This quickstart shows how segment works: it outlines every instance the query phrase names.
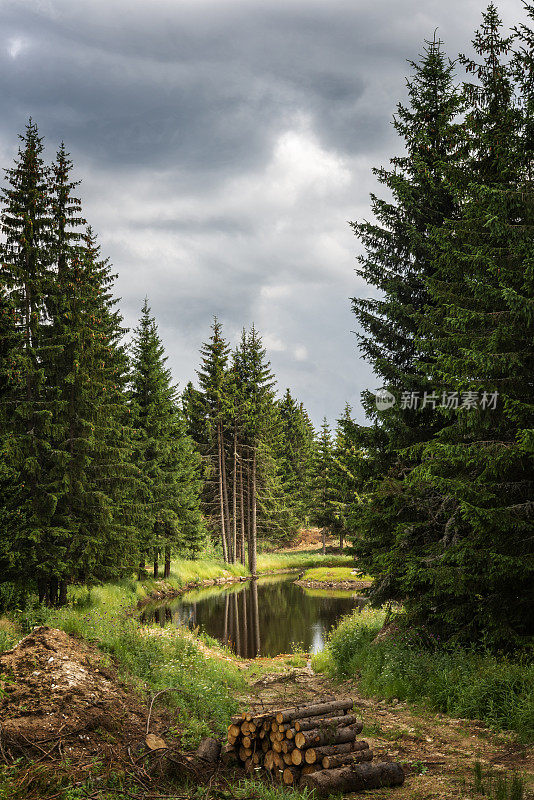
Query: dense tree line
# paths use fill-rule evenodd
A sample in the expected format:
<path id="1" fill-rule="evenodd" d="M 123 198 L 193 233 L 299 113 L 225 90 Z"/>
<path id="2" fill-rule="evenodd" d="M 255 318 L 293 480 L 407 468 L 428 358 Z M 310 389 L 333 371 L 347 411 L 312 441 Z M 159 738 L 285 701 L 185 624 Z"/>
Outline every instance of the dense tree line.
<path id="1" fill-rule="evenodd" d="M 136 571 L 142 577 L 150 560 L 152 574 L 169 576 L 172 553 L 193 557 L 203 549 L 208 533 L 214 536 L 226 561 L 246 560 L 255 574 L 258 538 L 273 542 L 289 538 L 310 511 L 310 476 L 315 433 L 305 409 L 287 391 L 281 399 L 276 398 L 274 379 L 257 330 L 246 331 L 232 353 L 216 320 L 209 341 L 202 347 L 198 389 L 189 385 L 180 397 L 173 383 L 155 320 L 146 299 L 130 344 L 125 346 L 125 329 L 113 295 L 114 276 L 107 260 L 101 257 L 94 233 L 85 221 L 72 176 L 73 164 L 62 143 L 52 165 L 45 164 L 42 138 L 30 119 L 13 167 L 7 170 L 1 197 L 0 356 L 0 586 L 5 601 L 16 592 L 36 591 L 41 601 L 53 605 L 65 603 L 68 583 L 114 579 Z"/>
<path id="2" fill-rule="evenodd" d="M 183 406 L 189 433 L 196 443 L 204 462 L 203 508 L 209 527 L 219 541 L 225 561 L 247 563 L 252 574 L 256 574 L 257 540 L 275 544 L 288 539 L 305 520 L 311 509 L 311 480 L 315 443 L 313 426 L 302 404 L 295 401 L 288 388 L 282 398 L 276 398 L 274 378 L 260 337 L 254 326 L 248 332 L 243 330 L 239 343 L 232 349 L 224 337 L 221 323 L 215 319 L 209 340 L 202 346 L 197 388 L 190 382 L 183 393 Z"/>
<path id="3" fill-rule="evenodd" d="M 125 330 L 113 294 L 114 276 L 107 261 L 101 258 L 94 233 L 86 224 L 71 174 L 73 165 L 63 144 L 49 167 L 43 159 L 43 142 L 34 123 L 29 121 L 14 166 L 6 171 L 6 184 L 1 194 L 0 369 L 0 581 L 5 591 L 36 590 L 40 600 L 50 604 L 64 604 L 70 581 L 92 582 L 126 575 L 149 554 L 165 553 L 167 570 L 171 552 L 197 553 L 205 534 L 199 507 L 199 461 L 186 431 L 178 399 L 172 386 L 157 331 L 146 304 L 131 354 L 124 345 Z"/>
<path id="4" fill-rule="evenodd" d="M 474 57 L 459 56 L 468 78 L 456 85 L 455 65 L 448 60 L 439 41 L 428 42 L 407 83 L 408 103 L 399 105 L 393 124 L 404 146 L 404 154 L 391 160 L 391 167 L 374 170 L 379 182 L 388 190 L 388 200 L 372 195 L 373 222 L 353 222 L 354 231 L 364 246 L 357 272 L 378 291 L 375 298 L 354 299 L 353 308 L 360 326 L 360 347 L 382 384 L 397 402 L 388 408 L 377 406 L 372 392 L 362 398 L 371 422 L 368 426 L 347 426 L 348 440 L 360 455 L 348 517 L 356 552 L 363 567 L 376 575 L 374 602 L 403 601 L 410 619 L 447 638 L 484 642 L 494 647 L 521 645 L 533 631 L 533 546 L 534 250 L 533 121 L 534 34 L 527 24 L 519 26 L 505 37 L 496 8 L 490 4 L 473 41 Z M 534 5 L 525 4 L 530 19 L 534 19 Z"/>

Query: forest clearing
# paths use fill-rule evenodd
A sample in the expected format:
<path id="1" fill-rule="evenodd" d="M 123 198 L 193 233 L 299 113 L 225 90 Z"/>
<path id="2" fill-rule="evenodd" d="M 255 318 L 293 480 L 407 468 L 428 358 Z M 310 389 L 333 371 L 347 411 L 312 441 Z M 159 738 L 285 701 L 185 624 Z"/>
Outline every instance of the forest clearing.
<path id="1" fill-rule="evenodd" d="M 515 0 L 478 10 L 462 1 L 429 2 L 200 0 L 0 2 L 2 25 L 0 88 L 10 101 L 0 119 L 0 155 L 6 165 L 0 185 L 0 800 L 317 800 L 342 797 L 411 800 L 534 800 L 534 2 Z"/>

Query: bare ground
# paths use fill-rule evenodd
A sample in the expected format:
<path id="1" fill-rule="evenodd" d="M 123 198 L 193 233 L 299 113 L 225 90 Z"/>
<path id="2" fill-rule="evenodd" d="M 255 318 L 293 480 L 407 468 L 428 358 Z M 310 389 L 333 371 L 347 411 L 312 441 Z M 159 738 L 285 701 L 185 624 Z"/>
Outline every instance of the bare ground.
<path id="1" fill-rule="evenodd" d="M 406 773 L 406 782 L 402 788 L 376 790 L 367 794 L 377 800 L 472 800 L 479 800 L 481 796 L 473 791 L 473 767 L 476 761 L 481 763 L 484 771 L 522 773 L 528 782 L 524 800 L 534 798 L 534 749 L 517 743 L 513 734 L 504 733 L 496 734 L 477 721 L 455 719 L 439 714 L 411 709 L 404 703 L 390 704 L 361 696 L 356 681 L 347 681 L 342 684 L 335 684 L 320 675 L 315 675 L 309 667 L 284 675 L 265 676 L 251 686 L 249 693 L 241 698 L 243 704 L 250 703 L 253 707 L 288 705 L 330 694 L 346 695 L 353 698 L 364 722 L 362 737 L 366 739 L 375 753 L 375 759 L 401 761 Z"/>

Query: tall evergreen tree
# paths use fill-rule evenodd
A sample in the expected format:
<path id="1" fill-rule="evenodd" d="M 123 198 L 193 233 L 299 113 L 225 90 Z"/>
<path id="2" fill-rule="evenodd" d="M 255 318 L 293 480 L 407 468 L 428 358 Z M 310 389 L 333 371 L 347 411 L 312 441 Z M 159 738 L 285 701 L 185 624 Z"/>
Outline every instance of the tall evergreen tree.
<path id="1" fill-rule="evenodd" d="M 143 555 L 150 551 L 153 555 L 154 577 L 158 578 L 158 553 L 165 552 L 164 578 L 169 577 L 172 551 L 190 555 L 198 554 L 203 540 L 203 528 L 200 510 L 199 460 L 186 430 L 185 421 L 177 403 L 176 388 L 172 385 L 170 372 L 165 365 L 167 360 L 154 318 L 145 298 L 139 325 L 135 332 L 132 349 L 133 357 L 131 384 L 132 425 L 135 445 L 135 461 L 140 473 L 142 484 L 141 499 L 144 509 L 140 524 L 141 532 L 140 549 Z"/>
<path id="2" fill-rule="evenodd" d="M 532 632 L 533 530 L 532 516 L 533 474 L 532 455 L 525 446 L 525 432 L 531 427 L 534 409 L 533 223 L 534 196 L 523 146 L 524 119 L 515 99 L 510 37 L 503 37 L 497 9 L 491 3 L 473 40 L 475 59 L 460 57 L 468 73 L 475 75 L 476 83 L 464 85 L 470 106 L 466 121 L 469 150 L 465 179 L 457 186 L 461 199 L 461 216 L 435 231 L 436 270 L 429 284 L 435 310 L 426 319 L 434 334 L 437 352 L 426 365 L 437 389 L 449 395 L 458 391 L 462 400 L 460 407 L 443 411 L 446 423 L 441 433 L 424 448 L 422 462 L 408 480 L 425 512 L 415 530 L 420 546 L 403 582 L 411 612 L 437 628 L 436 609 L 443 633 L 470 640 L 483 639 L 495 646 L 515 645 Z M 470 402 L 474 395 L 482 398 L 478 404 Z"/>
<path id="3" fill-rule="evenodd" d="M 432 437 L 442 423 L 430 404 L 424 407 L 424 396 L 433 393 L 428 374 L 419 367 L 423 354 L 432 359 L 433 333 L 422 329 L 422 319 L 432 302 L 426 280 L 435 272 L 433 230 L 458 212 L 452 176 L 458 176 L 465 150 L 458 114 L 464 104 L 454 84 L 453 66 L 446 57 L 440 41 L 428 41 L 418 62 L 409 61 L 413 75 L 407 80 L 408 105 L 399 104 L 393 125 L 405 147 L 405 154 L 391 159 L 391 169 L 374 169 L 379 182 L 392 192 L 390 201 L 371 195 L 371 204 L 376 222 L 353 223 L 353 229 L 366 250 L 359 258 L 359 276 L 381 293 L 378 298 L 353 299 L 353 308 L 362 330 L 358 336 L 363 354 L 386 389 L 394 394 L 397 404 L 383 411 L 376 409 L 374 393 L 366 392 L 362 397 L 364 408 L 373 424 L 369 427 L 355 427 L 352 431 L 354 445 L 366 453 L 360 464 L 362 494 L 350 516 L 355 527 L 355 545 L 358 556 L 365 560 L 367 569 L 377 574 L 374 591 L 377 603 L 401 590 L 396 586 L 395 567 L 389 561 L 399 519 L 411 517 L 402 496 L 402 483 L 407 470 L 417 463 L 418 452 L 413 446 Z M 414 398 L 414 402 L 402 403 L 402 397 Z"/>
<path id="4" fill-rule="evenodd" d="M 272 475 L 272 463 L 269 467 L 270 449 L 268 445 L 270 423 L 273 418 L 274 392 L 274 379 L 262 340 L 253 325 L 248 334 L 243 333 L 240 346 L 234 355 L 234 371 L 239 388 L 241 423 L 242 428 L 241 441 L 242 461 L 245 465 L 244 478 L 246 482 L 247 512 L 248 563 L 251 574 L 255 575 L 257 571 L 258 510 L 258 500 L 261 490 L 260 472 L 263 468 L 263 485 L 267 486 L 267 477 Z M 264 491 L 263 500 L 267 503 L 279 491 L 273 492 L 271 487 L 271 498 Z"/>
<path id="5" fill-rule="evenodd" d="M 277 403 L 279 432 L 280 432 L 276 455 L 286 503 L 292 510 L 294 517 L 294 525 L 302 524 L 310 507 L 311 498 L 310 494 L 311 490 L 310 486 L 315 433 L 309 417 L 302 404 L 297 403 L 291 394 L 290 390 L 286 388 L 284 395 Z"/>
<path id="6" fill-rule="evenodd" d="M 51 416 L 43 400 L 44 375 L 42 370 L 43 324 L 47 317 L 46 299 L 51 277 L 50 250 L 50 218 L 48 196 L 48 171 L 43 158 L 43 143 L 35 124 L 30 120 L 21 138 L 21 145 L 14 166 L 6 171 L 6 185 L 0 197 L 3 204 L 1 224 L 3 234 L 1 275 L 3 318 L 11 320 L 3 347 L 2 372 L 3 391 L 0 397 L 5 478 L 1 490 L 1 501 L 5 523 L 3 548 L 8 569 L 3 572 L 4 579 L 32 581 L 35 566 L 44 555 L 41 548 L 43 526 L 47 525 L 54 506 L 54 501 L 43 466 L 49 447 Z"/>
<path id="7" fill-rule="evenodd" d="M 58 290 L 55 299 L 44 366 L 50 385 L 47 392 L 53 416 L 52 446 L 55 457 L 47 466 L 54 483 L 56 504 L 48 532 L 48 548 L 54 555 L 54 565 L 46 592 L 48 601 L 54 602 L 59 581 L 59 603 L 66 600 L 66 585 L 70 580 L 90 582 L 122 576 L 134 566 L 131 555 L 135 545 L 133 527 L 126 520 L 127 491 L 133 480 L 125 391 L 127 376 L 127 356 L 121 341 L 124 334 L 121 317 L 112 294 L 113 278 L 108 261 L 101 259 L 93 232 L 89 228 L 82 236 L 82 245 L 64 242 L 63 265 L 56 278 Z"/>
<path id="8" fill-rule="evenodd" d="M 230 544 L 230 516 L 228 498 L 226 466 L 226 449 L 225 428 L 228 424 L 230 399 L 229 382 L 229 359 L 230 349 L 222 333 L 222 325 L 214 318 L 210 340 L 202 345 L 201 352 L 202 359 L 200 368 L 197 372 L 202 400 L 204 404 L 204 418 L 206 422 L 206 434 L 207 448 L 204 455 L 212 465 L 212 473 L 216 480 L 209 483 L 213 490 L 210 499 L 211 508 L 217 508 L 219 529 L 224 561 L 232 559 Z"/>
<path id="9" fill-rule="evenodd" d="M 326 547 L 326 532 L 332 530 L 336 521 L 336 509 L 334 475 L 333 444 L 331 431 L 326 418 L 324 418 L 317 438 L 315 451 L 313 488 L 314 494 L 314 502 L 311 517 L 312 521 L 322 529 L 323 543 L 323 555 Z"/>

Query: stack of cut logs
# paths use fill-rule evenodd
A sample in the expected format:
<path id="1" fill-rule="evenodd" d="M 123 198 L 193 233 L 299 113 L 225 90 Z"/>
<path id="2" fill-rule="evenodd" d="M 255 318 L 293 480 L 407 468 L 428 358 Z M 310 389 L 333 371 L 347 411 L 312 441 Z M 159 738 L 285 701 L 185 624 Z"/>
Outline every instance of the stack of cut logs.
<path id="1" fill-rule="evenodd" d="M 228 730 L 228 743 L 224 749 L 224 756 L 227 761 L 233 758 L 242 763 L 248 773 L 265 768 L 275 780 L 289 786 L 298 784 L 316 790 L 319 795 L 337 791 L 355 791 L 359 789 L 403 784 L 404 776 L 401 766 L 392 762 L 370 764 L 374 755 L 366 741 L 356 739 L 363 726 L 352 711 L 354 703 L 352 699 L 341 699 L 258 713 L 246 712 L 233 718 Z"/>

